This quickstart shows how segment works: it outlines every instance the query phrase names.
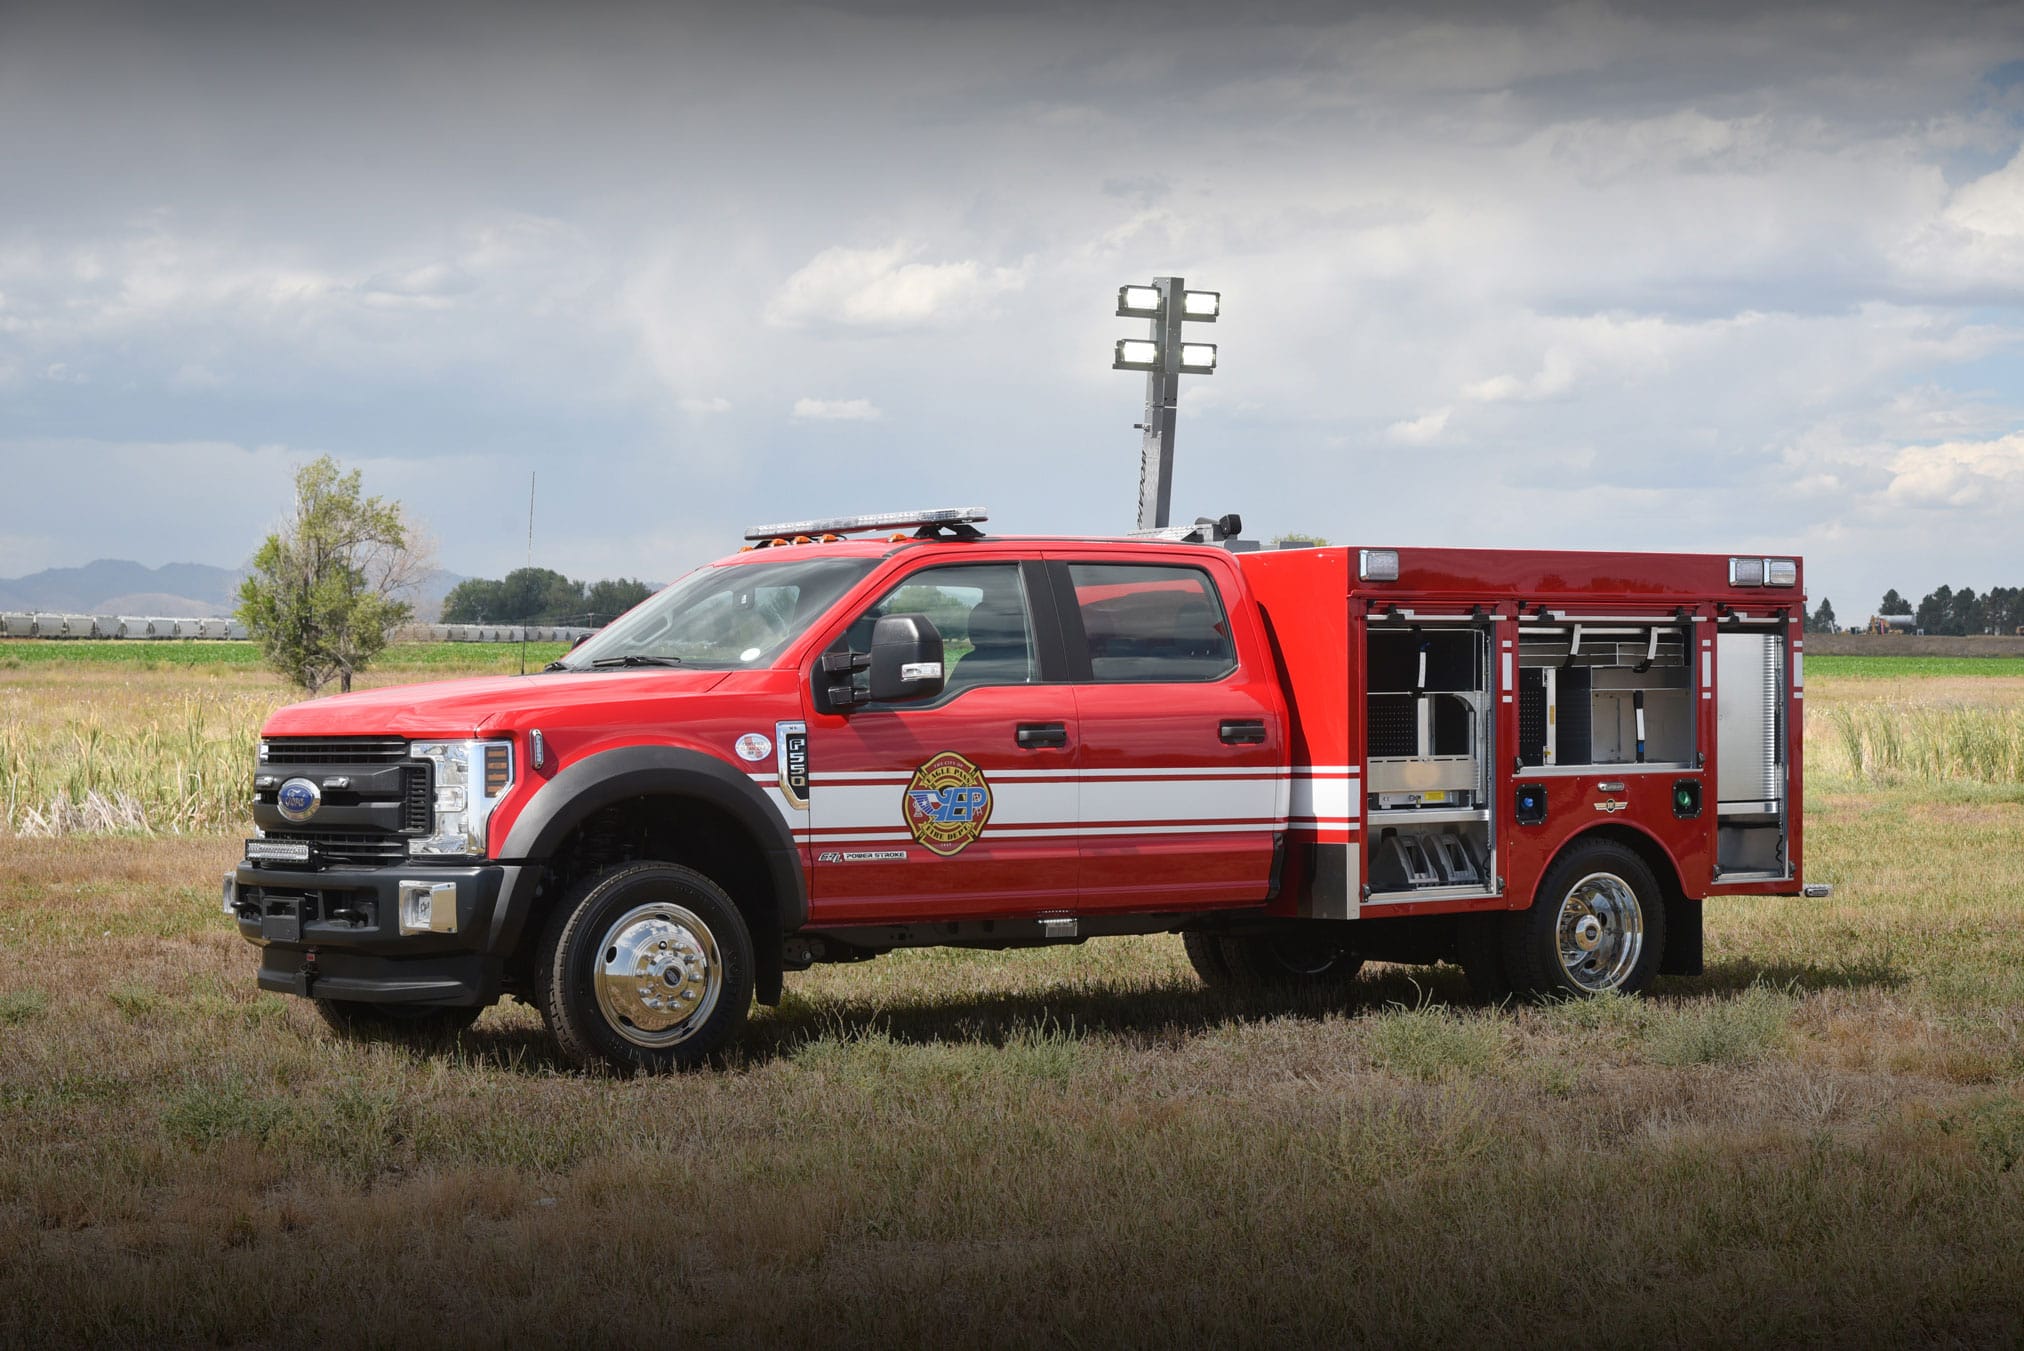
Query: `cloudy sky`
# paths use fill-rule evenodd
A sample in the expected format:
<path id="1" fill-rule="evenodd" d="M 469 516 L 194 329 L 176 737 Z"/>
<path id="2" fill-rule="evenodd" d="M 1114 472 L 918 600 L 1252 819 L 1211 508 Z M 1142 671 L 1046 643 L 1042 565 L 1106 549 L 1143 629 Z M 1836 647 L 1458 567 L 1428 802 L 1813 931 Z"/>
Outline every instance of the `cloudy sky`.
<path id="1" fill-rule="evenodd" d="M 524 558 L 528 474 L 539 472 L 535 560 L 575 575 L 669 577 L 730 548 L 753 520 L 975 502 L 1013 531 L 1117 531 L 1132 522 L 1142 378 L 1109 370 L 1116 286 L 1170 273 L 1224 293 L 1220 372 L 1186 382 L 1180 422 L 1176 514 L 1242 512 L 1251 533 L 1314 532 L 1340 542 L 1804 551 L 1812 595 L 1859 619 L 1884 589 L 2024 583 L 2024 6 L 1436 6 L 852 3 L 785 7 L 123 6 L 0 4 L 0 576 L 109 557 L 238 565 L 285 508 L 291 467 L 329 451 L 424 520 L 451 570 L 496 576 Z"/>

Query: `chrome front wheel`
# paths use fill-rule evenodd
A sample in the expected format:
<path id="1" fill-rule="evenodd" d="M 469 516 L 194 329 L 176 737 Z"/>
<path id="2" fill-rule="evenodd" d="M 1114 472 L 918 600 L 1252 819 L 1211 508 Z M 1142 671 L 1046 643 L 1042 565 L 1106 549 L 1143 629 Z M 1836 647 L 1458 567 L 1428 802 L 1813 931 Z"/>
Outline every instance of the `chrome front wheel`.
<path id="1" fill-rule="evenodd" d="M 658 1048 L 678 1044 L 706 1024 L 723 992 L 724 973 L 715 935 L 693 911 L 673 903 L 650 903 L 633 907 L 608 926 L 600 942 L 593 982 L 597 1004 L 607 1023 L 623 1038 L 641 1047 Z"/>

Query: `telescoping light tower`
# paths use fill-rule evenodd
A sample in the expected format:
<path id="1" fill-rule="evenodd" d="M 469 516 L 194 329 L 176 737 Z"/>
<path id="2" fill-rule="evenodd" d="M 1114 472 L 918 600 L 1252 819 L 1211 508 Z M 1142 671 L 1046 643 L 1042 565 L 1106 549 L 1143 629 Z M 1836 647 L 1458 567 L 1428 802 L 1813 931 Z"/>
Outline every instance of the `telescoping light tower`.
<path id="1" fill-rule="evenodd" d="M 1141 467 L 1137 528 L 1141 531 L 1167 528 L 1170 518 L 1176 413 L 1180 374 L 1214 374 L 1218 353 L 1215 344 L 1183 342 L 1183 322 L 1215 322 L 1220 311 L 1220 292 L 1185 290 L 1183 277 L 1156 277 L 1151 286 L 1129 285 L 1119 288 L 1117 314 L 1121 317 L 1142 317 L 1150 320 L 1148 338 L 1119 340 L 1115 345 L 1113 369 L 1147 372 L 1144 420 L 1137 425 L 1142 431 Z"/>

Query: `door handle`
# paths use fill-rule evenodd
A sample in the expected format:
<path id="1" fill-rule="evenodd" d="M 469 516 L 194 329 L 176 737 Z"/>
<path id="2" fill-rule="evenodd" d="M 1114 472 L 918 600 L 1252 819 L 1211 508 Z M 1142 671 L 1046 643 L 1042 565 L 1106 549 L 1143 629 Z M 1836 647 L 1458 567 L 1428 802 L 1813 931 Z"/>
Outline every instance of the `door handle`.
<path id="1" fill-rule="evenodd" d="M 1065 748 L 1068 743 L 1065 723 L 1053 722 L 1049 723 L 1022 723 L 1016 727 L 1016 741 L 1019 746 L 1026 749 L 1049 748 Z"/>
<path id="2" fill-rule="evenodd" d="M 1263 744 L 1266 740 L 1266 728 L 1263 720 L 1223 720 L 1219 726 L 1219 739 L 1226 744 Z"/>

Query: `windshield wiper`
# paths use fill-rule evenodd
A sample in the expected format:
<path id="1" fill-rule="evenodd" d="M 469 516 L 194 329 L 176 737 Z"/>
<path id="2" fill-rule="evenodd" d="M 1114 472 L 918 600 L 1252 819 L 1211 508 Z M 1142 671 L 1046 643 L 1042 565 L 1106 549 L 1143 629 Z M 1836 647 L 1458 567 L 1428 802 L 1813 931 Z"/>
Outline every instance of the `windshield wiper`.
<path id="1" fill-rule="evenodd" d="M 631 653 L 620 656 L 599 658 L 588 663 L 592 669 L 605 669 L 623 667 L 665 666 L 677 666 L 681 664 L 681 658 Z"/>
<path id="2" fill-rule="evenodd" d="M 544 673 L 573 670 L 577 669 L 560 660 L 550 662 L 542 668 Z"/>

